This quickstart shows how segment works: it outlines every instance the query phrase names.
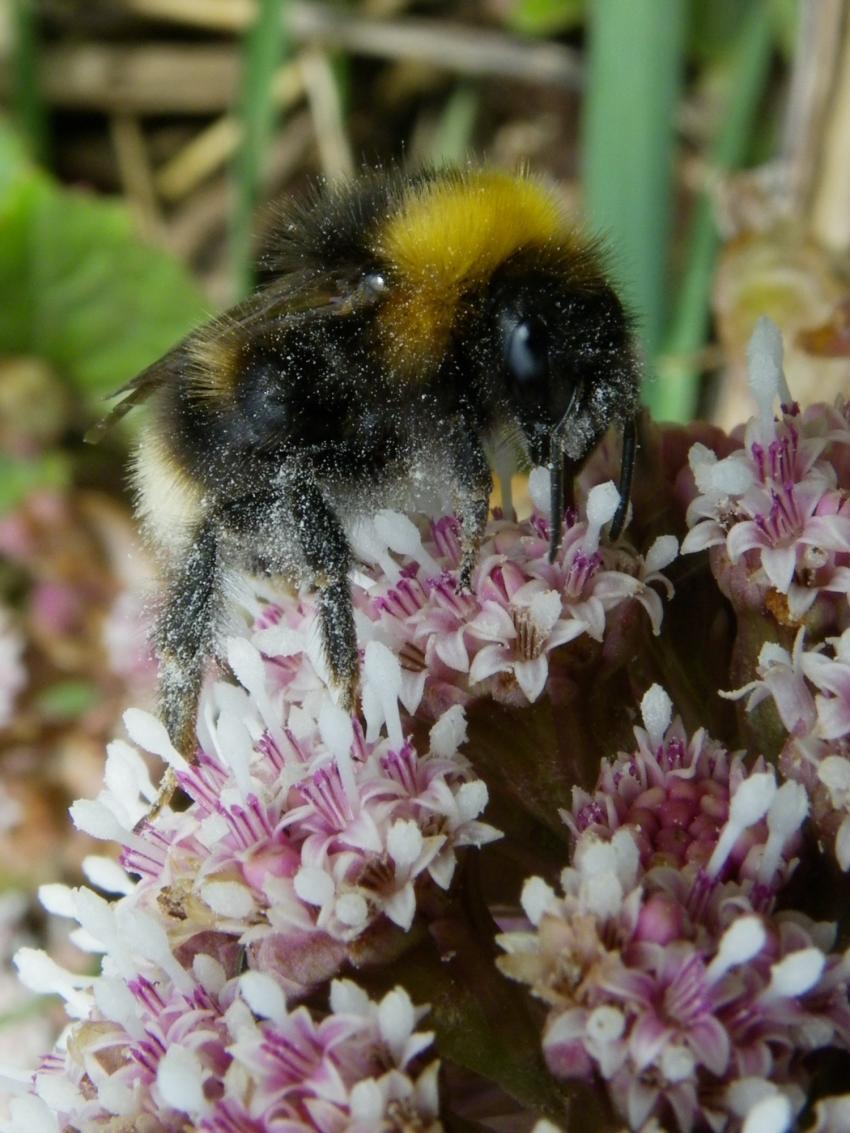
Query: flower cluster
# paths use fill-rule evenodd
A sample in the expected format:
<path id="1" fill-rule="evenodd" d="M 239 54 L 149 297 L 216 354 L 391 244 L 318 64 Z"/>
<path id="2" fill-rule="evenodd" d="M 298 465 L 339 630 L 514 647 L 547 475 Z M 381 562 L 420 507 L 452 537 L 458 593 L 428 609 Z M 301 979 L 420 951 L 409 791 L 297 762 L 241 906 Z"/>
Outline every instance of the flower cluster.
<path id="1" fill-rule="evenodd" d="M 262 1127 L 271 1114 L 322 1128 L 382 1128 L 378 1119 L 391 1110 L 400 1129 L 406 1112 L 424 1129 L 436 1113 L 434 1071 L 408 1078 L 404 1070 L 423 1043 L 382 1062 L 384 1076 L 373 1075 L 368 1044 L 350 1021 L 356 988 L 336 982 L 327 1019 L 287 1005 L 318 994 L 345 964 L 391 956 L 418 912 L 450 887 L 460 849 L 492 842 L 500 832 L 479 819 L 489 792 L 460 751 L 466 737 L 463 702 L 486 691 L 510 701 L 540 697 L 550 651 L 584 633 L 601 641 L 609 613 L 627 602 L 645 609 L 657 633 L 662 603 L 652 583 L 671 589 L 659 572 L 678 552 L 675 539 L 658 539 L 645 557 L 601 541 L 618 499 L 610 484 L 591 491 L 585 521 L 570 515 L 559 556 L 549 564 L 549 527 L 538 510 L 523 525 L 497 519 L 490 527 L 469 594 L 459 587 L 460 535 L 454 519 L 442 518 L 421 529 L 403 516 L 383 512 L 361 530 L 359 552 L 367 566 L 353 580 L 363 653 L 362 720 L 336 708 L 328 689 L 310 596 L 246 595 L 253 625 L 247 636 L 229 640 L 226 662 L 239 683 L 213 683 L 201 699 L 197 759 L 189 765 L 175 750 L 160 723 L 146 712 L 131 709 L 124 718 L 133 745 L 118 739 L 109 746 L 104 788 L 96 800 L 76 803 L 71 814 L 81 831 L 122 844 L 121 868 L 91 858 L 90 879 L 118 897 L 111 904 L 88 889 L 45 888 L 47 907 L 79 920 L 78 944 L 104 954 L 100 978 L 74 978 L 39 954 L 23 953 L 20 972 L 31 988 L 61 992 L 79 1023 L 36 1078 L 36 1093 L 53 1111 L 93 1127 L 127 1115 L 156 1114 L 165 1129 L 191 1121 L 210 1131 Z M 150 811 L 158 795 L 139 750 L 164 759 L 190 802 L 188 809 Z"/>
<path id="2" fill-rule="evenodd" d="M 633 753 L 621 753 L 603 762 L 595 792 L 591 795 L 580 788 L 573 788 L 574 810 L 563 817 L 577 839 L 587 831 L 609 838 L 615 830 L 628 825 L 640 855 L 640 866 L 645 871 L 657 866 L 709 868 L 721 831 L 730 819 L 730 800 L 748 774 L 741 752 L 734 755 L 700 729 L 688 738 L 680 718 L 670 721 L 670 701 L 657 687 L 645 696 L 641 707 L 648 728 L 635 728 L 637 747 Z M 729 860 L 724 862 L 724 871 L 733 863 L 739 870 L 757 832 L 764 835 L 763 824 L 746 835 L 739 829 L 735 841 L 725 840 Z M 760 862 L 759 873 L 772 876 L 778 863 L 771 857 Z M 758 758 L 748 773 L 766 774 L 764 759 Z M 806 806 L 798 791 L 796 797 L 802 809 L 798 822 L 805 816 Z M 757 781 L 769 792 L 768 777 Z"/>
<path id="3" fill-rule="evenodd" d="M 284 725 L 272 704 L 270 686 L 275 674 L 248 640 L 232 639 L 227 660 L 243 686 L 217 683 L 205 700 L 199 734 L 201 749 L 195 764 L 187 765 L 172 747 L 160 723 L 138 709 L 126 713 L 127 728 L 142 748 L 168 759 L 193 806 L 179 814 L 168 810 L 151 822 L 144 819 L 155 793 L 137 751 L 119 740 L 110 745 L 104 790 L 97 801 L 77 803 L 72 811 L 78 826 L 95 836 L 118 837 L 124 844 L 123 865 L 141 878 L 134 895 L 139 906 L 156 912 L 188 948 L 194 938 L 217 934 L 224 950 L 236 943 L 289 979 L 298 992 L 332 975 L 346 957 L 347 946 L 378 921 L 409 930 L 422 886 L 450 887 L 459 848 L 493 841 L 499 831 L 477 819 L 487 802 L 487 790 L 458 751 L 465 737 L 464 711 L 458 705 L 446 711 L 431 728 L 428 751 L 422 755 L 403 733 L 398 701 L 403 676 L 397 659 L 379 642 L 369 643 L 364 666 L 364 700 L 371 705 L 365 729 L 333 704 L 329 694 L 313 699 L 315 715 L 304 707 L 292 708 Z"/>
<path id="4" fill-rule="evenodd" d="M 842 870 L 850 870 L 850 630 L 811 649 L 805 649 L 805 628 L 800 628 L 790 651 L 777 643 L 768 642 L 760 649 L 755 679 L 725 696 L 736 699 L 746 697 L 747 710 L 752 711 L 766 700 L 773 704 L 787 734 L 779 759 L 780 768 L 786 776 L 803 784 L 810 796 L 813 818 L 824 841 L 834 848 L 835 856 Z"/>
<path id="5" fill-rule="evenodd" d="M 746 1127 L 785 1130 L 804 1099 L 803 1055 L 826 1046 L 850 1049 L 850 957 L 831 952 L 835 928 L 774 911 L 776 899 L 791 874 L 808 805 L 805 790 L 793 781 L 779 786 L 761 762 L 751 768 L 700 732 L 688 738 L 665 693 L 656 685 L 642 699 L 645 728 L 636 728 L 636 750 L 605 761 L 593 796 L 577 790 L 569 823 L 577 835 L 572 863 L 561 875 L 562 897 L 538 877 L 526 882 L 521 900 L 531 928 L 502 934 L 502 971 L 527 985 L 550 1007 L 542 1042 L 548 1066 L 558 1078 L 603 1081 L 617 1110 L 635 1130 L 651 1119 L 686 1133 L 695 1128 L 723 1129 L 756 1113 L 776 1112 L 774 1123 Z"/>
<path id="6" fill-rule="evenodd" d="M 430 520 L 379 511 L 353 533 L 357 563 L 350 580 L 361 655 L 360 712 L 350 717 L 333 700 L 310 592 L 285 595 L 260 580 L 241 596 L 249 624 L 224 646 L 230 680 L 210 683 L 200 701 L 197 758 L 187 763 L 154 717 L 136 708 L 124 716 L 129 738 L 109 745 L 104 789 L 71 812 L 82 832 L 121 844 L 120 863 L 93 856 L 84 865 L 92 888 L 43 887 L 47 910 L 76 920 L 75 944 L 100 956 L 100 975 L 74 975 L 38 951 L 22 950 L 17 966 L 30 989 L 61 994 L 73 1023 L 33 1077 L 22 1076 L 8 1133 L 71 1129 L 247 1133 L 390 1133 L 492 1123 L 555 1133 L 563 1093 L 527 1070 L 537 1044 L 554 1079 L 593 1085 L 588 1132 L 625 1126 L 634 1133 L 785 1133 L 813 1120 L 812 1133 L 839 1133 L 847 1127 L 848 1097 L 826 1097 L 850 1055 L 850 956 L 836 950 L 836 926 L 817 922 L 819 896 L 798 883 L 822 864 L 808 821 L 850 869 L 850 409 L 843 403 L 800 411 L 784 387 L 778 336 L 762 324 L 753 340 L 750 372 L 760 411 L 739 436 L 646 425 L 630 536 L 612 545 L 605 530 L 618 505 L 603 446 L 583 472 L 550 563 L 549 482 L 543 469 L 530 475 L 532 514 L 519 522 L 497 512 L 487 528 L 468 587 L 461 586 L 462 528 L 450 515 Z M 146 760 L 164 759 L 185 805 L 160 807 Z M 679 573 L 679 601 L 665 572 L 679 552 L 674 532 L 689 527 L 683 551 L 708 550 Z M 437 1065 L 413 1001 L 426 1001 L 446 1077 L 438 1106 Z M 696 727 L 686 729 L 657 680 L 675 680 Z M 832 1080 L 808 1078 L 826 1050 L 840 1068 Z M 641 693 L 642 720 L 630 750 L 618 752 Z M 562 866 L 565 843 L 573 849 L 558 892 L 546 881 Z M 493 965 L 493 925 L 503 953 Z"/>
<path id="7" fill-rule="evenodd" d="M 425 1064 L 424 1053 L 432 1044 L 433 1034 L 416 1030 L 425 1010 L 414 1008 L 407 993 L 399 987 L 375 1003 L 349 979 L 332 982 L 326 1011 L 289 1006 L 279 983 L 271 974 L 255 971 L 232 976 L 214 956 L 198 952 L 188 970 L 169 952 L 155 920 L 139 912 L 114 911 L 91 896 L 78 898 L 77 910 L 83 924 L 103 934 L 123 937 L 124 951 L 109 953 L 102 976 L 84 982 L 50 964 L 42 954 L 24 952 L 18 961 L 28 980 L 42 990 L 62 992 L 77 1014 L 89 1014 L 65 1047 L 48 1056 L 35 1075 L 33 1096 L 15 1099 L 7 1129 L 12 1133 L 129 1128 L 177 1133 L 187 1127 L 210 1133 L 258 1133 L 271 1128 L 295 1132 L 347 1130 L 364 1133 L 410 1129 L 438 1131 L 437 1061 Z"/>
<path id="8" fill-rule="evenodd" d="M 183 762 L 156 719 L 136 709 L 126 713 L 127 729 L 140 746 L 169 760 L 193 805 L 180 814 L 168 809 L 146 819 L 155 791 L 138 750 L 120 740 L 110 745 L 104 789 L 97 801 L 76 803 L 73 813 L 79 827 L 96 836 L 118 838 L 124 845 L 122 868 L 104 859 L 89 859 L 90 880 L 120 898 L 111 903 L 87 888 L 45 887 L 46 906 L 79 921 L 78 944 L 103 955 L 101 977 L 74 977 L 37 952 L 23 951 L 18 960 L 23 980 L 34 990 L 64 994 L 70 1014 L 81 1019 L 64 1049 L 47 1059 L 36 1079 L 36 1094 L 76 1128 L 108 1128 L 111 1120 L 155 1113 L 162 1129 L 181 1129 L 187 1120 L 210 1133 L 267 1128 L 270 1121 L 292 1130 L 436 1128 L 436 1064 L 411 1077 L 407 1070 L 432 1037 L 412 1033 L 418 1016 L 401 990 L 375 1006 L 352 983 L 334 983 L 327 1017 L 289 1006 L 337 974 L 355 942 L 371 927 L 370 952 L 380 954 L 381 933 L 410 929 L 423 887 L 449 888 L 459 848 L 494 840 L 499 831 L 477 820 L 488 794 L 457 750 L 466 736 L 462 708 L 451 708 L 432 726 L 425 756 L 403 735 L 398 700 L 402 672 L 396 659 L 377 641 L 366 647 L 365 698 L 372 705 L 365 730 L 334 705 L 327 691 L 313 716 L 304 707 L 291 710 L 284 725 L 272 707 L 270 669 L 247 639 L 233 639 L 227 656 L 243 687 L 219 682 L 205 698 L 199 729 L 201 751 L 196 765 Z"/>
<path id="9" fill-rule="evenodd" d="M 840 599 L 837 615 L 846 626 L 850 575 L 850 485 L 846 456 L 850 442 L 850 402 L 842 401 L 833 408 L 818 404 L 803 414 L 790 396 L 782 371 L 782 340 L 776 327 L 764 318 L 758 324 L 749 348 L 750 382 L 759 410 L 746 427 L 742 447 L 722 459 L 703 444 L 695 444 L 688 457 L 698 493 L 691 503 L 686 516 L 691 529 L 681 547 L 684 554 L 715 547 L 714 566 L 718 581 L 737 608 L 760 610 L 766 603 L 781 623 L 799 625 L 819 597 Z M 773 418 L 777 395 L 781 403 L 781 417 Z"/>
<path id="10" fill-rule="evenodd" d="M 611 617 L 637 605 L 645 610 L 654 634 L 661 632 L 662 604 L 656 585 L 670 598 L 673 589 L 662 573 L 679 552 L 674 536 L 658 537 L 643 556 L 624 543 L 612 546 L 602 540 L 602 531 L 617 509 L 619 497 L 613 483 L 599 484 L 589 492 L 584 520 L 574 511 L 568 511 L 562 543 L 554 562 L 549 563 L 548 472 L 536 469 L 530 483 L 535 508 L 531 516 L 520 524 L 498 517 L 489 525 L 468 592 L 459 586 L 460 530 L 455 517 L 441 517 L 422 529 L 398 513 L 381 512 L 358 529 L 355 549 L 366 567 L 354 577 L 355 607 L 360 640 L 385 643 L 401 659 L 404 671 L 400 694 L 405 710 L 433 717 L 447 706 L 487 694 L 514 706 L 538 700 L 547 682 L 549 657 L 555 649 L 584 635 L 597 642 L 612 635 Z M 314 629 L 314 605 L 304 598 L 283 610 L 274 605 L 256 610 L 259 628 L 253 642 L 276 664 L 278 685 L 288 699 L 302 704 L 325 686 L 326 670 Z"/>

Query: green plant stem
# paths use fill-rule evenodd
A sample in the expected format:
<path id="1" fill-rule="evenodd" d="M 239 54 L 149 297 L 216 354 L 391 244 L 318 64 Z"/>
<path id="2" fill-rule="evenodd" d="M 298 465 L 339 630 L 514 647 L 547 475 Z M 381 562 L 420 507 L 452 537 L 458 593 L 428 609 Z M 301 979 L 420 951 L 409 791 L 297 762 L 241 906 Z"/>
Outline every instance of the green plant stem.
<path id="1" fill-rule="evenodd" d="M 431 149 L 431 162 L 436 166 L 461 164 L 468 155 L 470 144 L 475 127 L 480 101 L 477 89 L 470 84 L 462 83 L 453 90 L 446 101 L 437 124 Z"/>
<path id="2" fill-rule="evenodd" d="M 653 357 L 660 343 L 664 324 L 664 300 L 669 237 L 675 115 L 680 93 L 687 8 L 686 0 L 595 0 L 589 7 L 589 60 L 582 132 L 582 162 L 585 208 L 591 227 L 609 241 L 614 255 L 611 266 L 629 306 L 637 314 L 646 356 Z"/>
<path id="3" fill-rule="evenodd" d="M 696 411 L 699 374 L 694 359 L 705 346 L 710 316 L 710 298 L 719 241 L 709 195 L 703 191 L 697 204 L 686 243 L 687 251 L 681 286 L 659 369 L 659 380 L 651 387 L 647 401 L 657 419 L 664 420 L 690 420 Z M 756 2 L 750 8 L 742 25 L 729 74 L 729 98 L 722 126 L 711 149 L 710 162 L 716 172 L 728 171 L 740 165 L 745 158 L 768 74 L 774 40 L 774 29 L 770 5 Z"/>
<path id="4" fill-rule="evenodd" d="M 32 0 L 13 0 L 14 37 L 15 47 L 13 59 L 13 111 L 21 136 L 25 139 L 31 158 L 43 163 L 47 155 L 47 117 L 39 79 L 39 38 L 38 17 Z"/>
<path id="5" fill-rule="evenodd" d="M 264 161 L 273 132 L 275 113 L 272 96 L 272 79 L 288 47 L 285 30 L 287 0 L 259 0 L 256 19 L 246 35 L 244 47 L 244 67 L 240 113 L 242 125 L 242 142 L 235 161 L 236 199 L 231 233 L 234 283 L 238 298 L 247 295 L 254 281 L 253 256 L 253 219 L 260 188 Z"/>

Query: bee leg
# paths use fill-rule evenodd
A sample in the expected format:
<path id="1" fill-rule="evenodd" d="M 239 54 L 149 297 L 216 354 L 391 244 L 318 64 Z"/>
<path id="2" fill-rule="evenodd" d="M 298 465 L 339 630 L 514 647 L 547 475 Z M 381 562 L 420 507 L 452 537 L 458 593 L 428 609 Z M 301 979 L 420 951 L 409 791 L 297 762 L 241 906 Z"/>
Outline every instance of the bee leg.
<path id="1" fill-rule="evenodd" d="M 318 586 L 318 614 L 324 654 L 334 686 L 340 689 L 342 706 L 350 713 L 355 710 L 359 678 L 359 664 L 355 623 L 348 575 L 351 567 L 351 550 L 340 521 L 325 500 L 318 486 L 311 476 L 301 475 L 292 486 L 292 514 L 304 562 Z"/>
<path id="2" fill-rule="evenodd" d="M 216 529 L 212 520 L 206 519 L 198 527 L 168 580 L 163 604 L 160 610 L 155 633 L 156 650 L 160 663 L 160 708 L 163 721 L 173 744 L 186 760 L 193 761 L 196 748 L 195 728 L 199 695 L 206 661 L 213 652 L 216 628 L 221 602 L 221 567 Z"/>
<path id="3" fill-rule="evenodd" d="M 318 594 L 319 619 L 325 656 L 333 683 L 341 692 L 341 705 L 348 714 L 355 712 L 359 679 L 359 664 L 355 625 L 348 578 L 334 580 L 321 587 Z"/>
<path id="4" fill-rule="evenodd" d="M 485 453 L 478 439 L 470 430 L 459 430 L 455 442 L 453 457 L 457 499 L 458 514 L 462 524 L 460 584 L 463 589 L 469 589 L 473 572 L 489 514 L 489 499 L 492 486 L 492 477 Z"/>
<path id="5" fill-rule="evenodd" d="M 630 495 L 637 450 L 636 422 L 633 416 L 623 422 L 621 464 L 619 484 L 620 501 L 610 526 L 610 538 L 612 542 L 616 541 L 624 527 L 630 499 Z"/>

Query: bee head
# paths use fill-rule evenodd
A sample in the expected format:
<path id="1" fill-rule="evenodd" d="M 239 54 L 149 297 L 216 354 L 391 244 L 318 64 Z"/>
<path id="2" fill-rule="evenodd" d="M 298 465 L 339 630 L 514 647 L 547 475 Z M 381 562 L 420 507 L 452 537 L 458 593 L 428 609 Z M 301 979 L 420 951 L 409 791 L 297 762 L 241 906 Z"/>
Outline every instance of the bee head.
<path id="1" fill-rule="evenodd" d="M 628 318 L 612 288 L 600 278 L 577 282 L 554 273 L 511 273 L 495 287 L 490 317 L 498 378 L 510 415 L 519 426 L 532 464 L 553 462 L 561 452 L 574 461 L 582 458 L 610 423 L 625 421 L 633 411 L 637 397 L 638 377 Z"/>

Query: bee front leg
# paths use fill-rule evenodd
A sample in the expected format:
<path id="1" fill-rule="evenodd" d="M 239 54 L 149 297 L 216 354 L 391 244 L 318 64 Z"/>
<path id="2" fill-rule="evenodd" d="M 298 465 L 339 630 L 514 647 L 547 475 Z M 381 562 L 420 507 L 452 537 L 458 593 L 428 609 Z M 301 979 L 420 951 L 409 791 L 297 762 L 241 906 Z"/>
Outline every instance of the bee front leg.
<path id="1" fill-rule="evenodd" d="M 622 433 L 621 465 L 619 483 L 620 502 L 610 526 L 609 533 L 612 543 L 618 539 L 625 525 L 630 500 L 631 488 L 637 452 L 637 419 L 633 416 L 628 418 L 623 422 Z"/>
<path id="2" fill-rule="evenodd" d="M 348 577 L 334 580 L 320 586 L 318 597 L 319 619 L 325 656 L 333 683 L 341 691 L 341 705 L 348 714 L 355 712 L 359 680 L 359 663 L 355 625 Z"/>
<path id="3" fill-rule="evenodd" d="M 359 666 L 355 622 L 348 576 L 352 563 L 351 549 L 339 519 L 327 502 L 312 476 L 301 472 L 291 485 L 291 511 L 303 561 L 318 588 L 318 615 L 324 653 L 333 684 L 341 691 L 342 706 L 350 713 L 355 710 L 359 678 Z"/>
<path id="4" fill-rule="evenodd" d="M 460 584 L 464 590 L 469 588 L 489 513 L 489 499 L 492 488 L 492 477 L 484 450 L 477 436 L 469 429 L 464 427 L 457 430 L 453 438 L 452 456 L 458 516 L 462 524 Z"/>

